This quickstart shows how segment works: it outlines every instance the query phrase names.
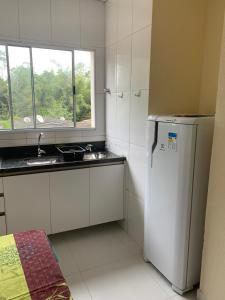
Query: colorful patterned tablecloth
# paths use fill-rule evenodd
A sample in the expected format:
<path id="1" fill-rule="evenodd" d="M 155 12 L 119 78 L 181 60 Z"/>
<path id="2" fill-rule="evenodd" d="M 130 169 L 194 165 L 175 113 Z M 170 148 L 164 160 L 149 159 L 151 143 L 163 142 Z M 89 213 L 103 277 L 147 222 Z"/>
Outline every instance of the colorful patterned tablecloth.
<path id="1" fill-rule="evenodd" d="M 16 300 L 55 300 L 72 299 L 69 289 L 62 274 L 59 266 L 53 254 L 47 238 L 43 231 L 29 231 L 27 232 L 17 233 L 0 237 L 0 300 L 7 300 L 11 299 Z"/>

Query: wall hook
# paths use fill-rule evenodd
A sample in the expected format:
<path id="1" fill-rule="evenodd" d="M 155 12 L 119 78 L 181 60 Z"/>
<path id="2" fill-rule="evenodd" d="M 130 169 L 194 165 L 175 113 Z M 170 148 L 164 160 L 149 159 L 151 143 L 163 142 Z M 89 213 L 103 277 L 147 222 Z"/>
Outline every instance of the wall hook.
<path id="1" fill-rule="evenodd" d="M 111 94 L 111 90 L 108 88 L 104 88 L 104 93 L 106 93 Z"/>
<path id="2" fill-rule="evenodd" d="M 133 94 L 136 96 L 137 97 L 141 97 L 141 90 L 139 90 Z"/>
<path id="3" fill-rule="evenodd" d="M 120 92 L 119 94 L 118 92 L 118 96 L 119 98 L 123 98 L 124 94 L 123 96 L 123 92 Z"/>

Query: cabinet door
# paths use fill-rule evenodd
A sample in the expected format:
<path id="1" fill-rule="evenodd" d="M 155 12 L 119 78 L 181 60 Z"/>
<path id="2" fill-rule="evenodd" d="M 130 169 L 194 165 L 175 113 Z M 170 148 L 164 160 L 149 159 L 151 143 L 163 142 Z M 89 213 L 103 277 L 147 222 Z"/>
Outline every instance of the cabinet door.
<path id="1" fill-rule="evenodd" d="M 82 169 L 78 170 L 75 170 L 59 172 L 55 172 L 50 174 L 50 188 L 51 210 L 51 220 L 53 233 L 66 231 L 84 227 L 89 226 L 89 206 L 90 202 L 89 191 L 89 169 Z"/>
<path id="2" fill-rule="evenodd" d="M 49 187 L 49 175 L 47 173 L 43 174 L 22 175 L 10 177 L 5 177 L 3 180 L 5 200 L 6 216 L 7 229 L 7 233 L 10 233 L 35 229 L 43 229 L 47 233 L 51 233 L 50 224 L 50 210 Z"/>
<path id="3" fill-rule="evenodd" d="M 103 223 L 123 219 L 124 197 L 124 165 L 110 165 L 112 166 L 96 167 L 90 169 L 90 221 L 91 225 Z"/>
<path id="4" fill-rule="evenodd" d="M 6 223 L 5 216 L 0 216 L 0 236 L 5 235 L 6 235 Z"/>

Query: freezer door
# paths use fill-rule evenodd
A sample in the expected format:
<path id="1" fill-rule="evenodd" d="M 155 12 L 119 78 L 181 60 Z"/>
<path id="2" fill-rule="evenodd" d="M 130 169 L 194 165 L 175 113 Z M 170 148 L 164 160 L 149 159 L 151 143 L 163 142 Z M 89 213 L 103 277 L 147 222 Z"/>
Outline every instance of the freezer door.
<path id="1" fill-rule="evenodd" d="M 197 129 L 196 125 L 187 125 L 166 123 L 158 122 L 158 126 L 149 127 L 155 136 L 156 133 L 154 128 L 157 128 L 157 136 L 152 140 L 153 144 L 150 148 L 153 152 L 149 158 L 148 171 L 148 175 L 145 218 L 145 257 L 176 287 L 182 290 L 186 289 L 187 273 L 187 265 L 190 222 L 194 161 L 195 152 L 196 134 Z"/>

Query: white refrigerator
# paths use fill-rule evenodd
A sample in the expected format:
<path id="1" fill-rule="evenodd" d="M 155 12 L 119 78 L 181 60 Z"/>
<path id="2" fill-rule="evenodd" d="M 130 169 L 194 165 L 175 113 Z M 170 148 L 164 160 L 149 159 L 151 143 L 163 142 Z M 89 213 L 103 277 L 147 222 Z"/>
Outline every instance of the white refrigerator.
<path id="1" fill-rule="evenodd" d="M 202 249 L 203 243 L 205 214 L 211 153 L 214 124 L 214 116 L 149 116 L 148 121 L 148 153 L 147 176 L 145 207 L 145 221 L 144 254 L 145 260 L 152 263 L 168 280 L 172 284 L 172 288 L 181 295 L 187 291 L 192 289 L 194 285 L 199 283 L 200 276 Z"/>

